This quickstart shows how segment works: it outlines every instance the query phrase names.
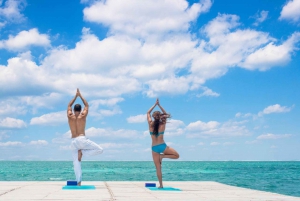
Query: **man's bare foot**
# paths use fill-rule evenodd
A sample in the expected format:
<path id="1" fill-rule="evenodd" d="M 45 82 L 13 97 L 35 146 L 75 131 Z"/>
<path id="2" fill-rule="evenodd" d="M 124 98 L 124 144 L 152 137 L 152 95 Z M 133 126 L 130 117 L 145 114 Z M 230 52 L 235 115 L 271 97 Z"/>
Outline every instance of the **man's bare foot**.
<path id="1" fill-rule="evenodd" d="M 79 182 L 78 181 L 77 186 L 81 186 L 81 182 Z"/>
<path id="2" fill-rule="evenodd" d="M 78 161 L 81 162 L 82 156 L 82 151 L 80 150 L 78 150 Z"/>

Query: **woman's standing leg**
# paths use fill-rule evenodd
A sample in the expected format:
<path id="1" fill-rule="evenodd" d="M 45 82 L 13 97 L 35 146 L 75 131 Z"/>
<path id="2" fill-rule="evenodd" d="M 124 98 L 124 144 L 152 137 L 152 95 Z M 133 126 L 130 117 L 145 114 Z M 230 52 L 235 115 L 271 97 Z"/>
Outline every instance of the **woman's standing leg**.
<path id="1" fill-rule="evenodd" d="M 159 188 L 163 188 L 162 179 L 161 163 L 160 160 L 160 154 L 157 153 L 152 151 L 153 161 L 155 165 L 156 169 L 157 177 L 159 181 L 160 186 L 159 187 Z"/>

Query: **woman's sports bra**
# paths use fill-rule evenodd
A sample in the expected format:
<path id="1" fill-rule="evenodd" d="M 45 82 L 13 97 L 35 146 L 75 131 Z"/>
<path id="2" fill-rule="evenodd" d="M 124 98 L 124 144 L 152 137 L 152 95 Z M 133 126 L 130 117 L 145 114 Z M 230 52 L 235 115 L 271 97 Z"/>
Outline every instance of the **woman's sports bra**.
<path id="1" fill-rule="evenodd" d="M 157 136 L 156 137 L 160 136 L 158 135 L 163 135 L 164 134 L 164 130 L 163 132 L 158 132 Z M 150 135 L 153 135 L 154 133 L 150 131 Z"/>

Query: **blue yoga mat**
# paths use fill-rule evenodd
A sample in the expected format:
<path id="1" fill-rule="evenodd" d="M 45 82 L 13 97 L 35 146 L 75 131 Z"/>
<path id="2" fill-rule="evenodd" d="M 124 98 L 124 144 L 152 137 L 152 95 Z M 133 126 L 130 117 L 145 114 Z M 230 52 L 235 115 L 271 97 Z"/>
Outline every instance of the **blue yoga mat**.
<path id="1" fill-rule="evenodd" d="M 96 189 L 95 186 L 91 185 L 84 185 L 80 186 L 65 186 L 61 188 L 64 190 L 94 190 Z"/>
<path id="2" fill-rule="evenodd" d="M 181 191 L 181 189 L 170 187 L 159 188 L 155 187 L 148 187 L 149 190 L 156 191 Z"/>

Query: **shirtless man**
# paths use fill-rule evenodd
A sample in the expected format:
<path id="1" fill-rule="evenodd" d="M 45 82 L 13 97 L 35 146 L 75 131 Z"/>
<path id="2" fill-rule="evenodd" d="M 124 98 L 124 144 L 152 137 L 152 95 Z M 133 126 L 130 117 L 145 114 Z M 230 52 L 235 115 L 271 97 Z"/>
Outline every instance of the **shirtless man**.
<path id="1" fill-rule="evenodd" d="M 82 177 L 81 164 L 81 160 L 82 156 L 89 155 L 95 155 L 100 154 L 104 151 L 103 150 L 99 145 L 86 138 L 85 135 L 86 118 L 88 114 L 88 108 L 89 106 L 87 102 L 82 96 L 79 90 L 78 88 L 75 96 L 70 102 L 68 105 L 67 113 L 69 126 L 71 131 L 72 137 L 71 147 L 72 151 L 73 159 L 74 170 L 76 177 L 78 187 L 79 186 L 81 186 Z M 85 106 L 82 112 L 81 108 L 81 104 L 76 104 L 74 107 L 74 114 L 72 111 L 72 106 L 74 103 L 77 97 L 80 97 Z"/>

